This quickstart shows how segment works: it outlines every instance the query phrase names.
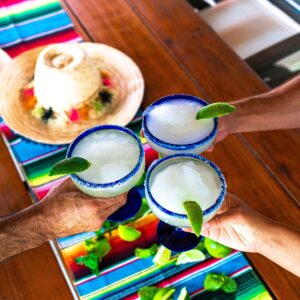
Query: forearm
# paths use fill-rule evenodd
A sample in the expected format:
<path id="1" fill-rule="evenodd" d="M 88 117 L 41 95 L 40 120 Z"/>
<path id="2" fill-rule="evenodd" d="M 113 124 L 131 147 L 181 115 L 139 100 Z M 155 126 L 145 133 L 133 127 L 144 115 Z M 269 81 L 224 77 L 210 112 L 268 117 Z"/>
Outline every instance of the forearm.
<path id="1" fill-rule="evenodd" d="M 231 127 L 230 129 L 231 133 L 258 131 L 284 129 L 300 128 L 300 75 L 294 79 L 283 85 L 267 93 L 232 102 L 232 104 L 236 106 L 237 110 L 234 114 L 225 117 L 224 121 L 228 121 Z"/>
<path id="2" fill-rule="evenodd" d="M 40 245 L 44 242 L 49 240 L 53 237 L 48 231 L 44 225 L 42 214 L 40 208 L 40 204 L 36 204 L 13 215 L 5 217 L 0 219 L 0 261 L 17 254 L 28 249 L 36 247 Z"/>
<path id="3" fill-rule="evenodd" d="M 259 242 L 258 248 L 258 252 L 289 271 L 298 276 L 300 276 L 300 231 L 296 229 L 271 221 L 270 226 L 266 227 L 265 230 L 264 239 Z"/>

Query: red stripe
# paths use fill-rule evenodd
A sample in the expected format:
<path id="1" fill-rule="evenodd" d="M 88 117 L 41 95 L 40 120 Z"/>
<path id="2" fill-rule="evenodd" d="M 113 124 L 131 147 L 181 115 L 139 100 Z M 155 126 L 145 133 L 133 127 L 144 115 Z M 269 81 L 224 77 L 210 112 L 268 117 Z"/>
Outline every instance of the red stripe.
<path id="1" fill-rule="evenodd" d="M 0 125 L 0 129 L 7 139 L 8 141 L 9 139 L 9 141 L 14 139 L 16 136 L 13 131 L 12 132 L 8 126 L 7 128 L 7 125 L 3 123 L 1 124 Z"/>
<path id="2" fill-rule="evenodd" d="M 54 43 L 59 43 L 66 42 L 73 39 L 80 37 L 75 30 L 71 28 L 60 32 L 57 32 L 47 36 L 37 38 L 37 39 L 30 41 L 25 41 L 20 44 L 15 45 L 7 48 L 5 48 L 5 50 L 11 57 L 15 57 L 25 51 L 39 46 L 42 46 Z"/>
<path id="3" fill-rule="evenodd" d="M 17 4 L 23 2 L 27 1 L 25 0 L 0 0 L 0 7 L 5 7 Z"/>

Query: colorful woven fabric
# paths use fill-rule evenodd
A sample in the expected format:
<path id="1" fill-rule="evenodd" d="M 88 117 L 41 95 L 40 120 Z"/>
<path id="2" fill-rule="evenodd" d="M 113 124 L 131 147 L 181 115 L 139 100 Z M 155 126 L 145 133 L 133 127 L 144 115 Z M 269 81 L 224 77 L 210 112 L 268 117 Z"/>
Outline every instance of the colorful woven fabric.
<path id="1" fill-rule="evenodd" d="M 136 241 L 131 243 L 122 241 L 114 230 L 106 236 L 113 249 L 104 258 L 100 268 L 100 276 L 96 277 L 85 267 L 77 264 L 74 259 L 85 254 L 85 240 L 95 236 L 94 232 L 80 234 L 64 238 L 58 240 L 58 246 L 79 297 L 83 299 L 138 299 L 137 293 L 138 289 L 144 286 L 155 285 L 162 287 L 171 286 L 177 289 L 174 300 L 182 287 L 186 287 L 193 299 L 271 299 L 270 295 L 244 255 L 240 252 L 235 251 L 223 259 L 216 259 L 208 256 L 204 262 L 175 266 L 176 254 L 172 257 L 171 261 L 161 268 L 154 265 L 151 258 L 141 259 L 134 256 L 134 248 L 139 247 L 147 247 L 156 242 L 156 227 L 158 220 L 151 212 L 133 221 L 135 227 L 142 232 L 142 237 Z M 17 0 L 0 0 L 0 47 L 13 57 L 28 49 L 55 42 L 67 42 L 82 41 L 73 28 L 73 24 L 57 0 L 33 0 L 29 1 Z M 55 146 L 36 143 L 15 134 L 0 120 L 0 128 L 3 133 L 18 167 L 24 177 L 34 201 L 40 201 L 50 189 L 65 178 L 59 178 L 53 179 L 48 176 L 49 170 L 53 164 L 64 157 L 66 152 L 67 145 Z M 208 293 L 203 290 L 203 280 L 208 272 L 223 272 L 235 278 L 239 286 L 238 292 L 233 296 L 224 292 Z M 147 166 L 158 157 L 157 153 L 144 143 Z M 129 127 L 139 135 L 141 123 L 139 114 Z M 142 184 L 138 188 L 143 197 L 143 208 L 147 207 Z"/>

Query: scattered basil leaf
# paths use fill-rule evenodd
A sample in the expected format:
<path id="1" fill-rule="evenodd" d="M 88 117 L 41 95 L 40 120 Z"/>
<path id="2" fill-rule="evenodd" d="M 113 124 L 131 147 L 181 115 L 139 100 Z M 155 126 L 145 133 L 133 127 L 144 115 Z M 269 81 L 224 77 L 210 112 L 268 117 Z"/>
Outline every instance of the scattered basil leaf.
<path id="1" fill-rule="evenodd" d="M 235 293 L 237 290 L 238 286 L 236 282 L 233 278 L 229 277 L 227 277 L 227 279 L 223 285 L 221 287 L 222 290 L 227 293 Z"/>
<path id="2" fill-rule="evenodd" d="M 221 288 L 221 287 L 224 283 L 220 276 L 220 274 L 212 273 L 208 273 L 210 274 L 207 274 L 205 279 L 204 282 L 204 286 L 205 290 L 210 291 L 216 291 Z"/>
<path id="3" fill-rule="evenodd" d="M 77 264 L 83 265 L 90 269 L 94 275 L 99 276 L 98 259 L 97 255 L 93 253 L 90 254 L 84 256 L 78 257 L 75 260 Z"/>
<path id="4" fill-rule="evenodd" d="M 228 276 L 223 273 L 222 274 L 214 273 L 211 273 L 207 274 L 205 279 L 204 282 L 204 288 L 209 291 L 216 291 L 220 289 L 227 293 L 233 293 L 237 291 L 238 286 L 235 280 L 232 278 Z"/>
<path id="5" fill-rule="evenodd" d="M 155 295 L 159 289 L 157 287 L 153 286 L 146 286 L 140 289 L 139 289 L 138 293 L 140 300 L 153 300 L 153 299 Z"/>

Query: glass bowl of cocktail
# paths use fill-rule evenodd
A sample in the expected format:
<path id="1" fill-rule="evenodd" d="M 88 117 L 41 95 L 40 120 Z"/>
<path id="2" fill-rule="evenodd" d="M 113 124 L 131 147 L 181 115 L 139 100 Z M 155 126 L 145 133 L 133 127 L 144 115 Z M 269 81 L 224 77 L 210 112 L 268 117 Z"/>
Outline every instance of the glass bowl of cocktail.
<path id="1" fill-rule="evenodd" d="M 161 98 L 148 107 L 144 112 L 143 117 L 143 133 L 151 147 L 163 156 L 180 153 L 192 153 L 199 154 L 207 150 L 213 143 L 217 133 L 218 125 L 218 116 L 226 115 L 236 110 L 234 107 L 227 103 L 222 102 L 210 104 L 203 100 L 195 96 L 182 94 L 176 94 Z"/>
<path id="2" fill-rule="evenodd" d="M 201 240 L 200 232 L 203 223 L 207 222 L 215 215 L 222 204 L 226 193 L 226 182 L 221 170 L 214 163 L 207 159 L 198 155 L 186 153 L 184 154 L 176 154 L 165 157 L 152 163 L 146 175 L 145 186 L 146 199 L 153 213 L 161 220 L 158 225 L 157 230 L 158 240 L 168 249 L 178 252 L 186 251 L 196 247 Z M 195 233 L 186 232 L 181 228 L 193 228 Z"/>
<path id="3" fill-rule="evenodd" d="M 137 213 L 140 208 L 142 201 L 140 194 L 134 187 L 142 176 L 145 170 L 145 156 L 142 144 L 140 140 L 135 133 L 128 129 L 120 126 L 112 125 L 104 125 L 94 127 L 85 131 L 78 136 L 70 145 L 67 152 L 66 159 L 56 164 L 52 170 L 52 175 L 68 173 L 75 184 L 79 189 L 90 196 L 107 198 L 112 197 L 128 192 L 127 203 L 121 208 L 108 218 L 112 221 L 123 221 L 132 217 Z"/>

